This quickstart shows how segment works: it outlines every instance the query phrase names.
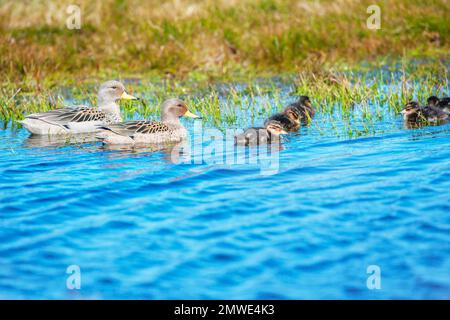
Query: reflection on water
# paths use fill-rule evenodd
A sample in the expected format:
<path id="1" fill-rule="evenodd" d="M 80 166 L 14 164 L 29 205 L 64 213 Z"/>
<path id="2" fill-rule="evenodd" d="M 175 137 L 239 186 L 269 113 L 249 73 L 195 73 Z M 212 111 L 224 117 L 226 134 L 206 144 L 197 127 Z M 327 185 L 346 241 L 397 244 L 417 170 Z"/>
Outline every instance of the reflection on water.
<path id="1" fill-rule="evenodd" d="M 109 154 L 109 157 L 127 157 L 130 155 L 137 155 L 142 154 L 150 155 L 157 152 L 162 154 L 164 160 L 168 163 L 173 164 L 177 164 L 186 160 L 183 160 L 186 154 L 184 151 L 189 145 L 188 141 L 184 140 L 184 141 L 168 143 L 158 144 L 134 145 L 118 145 L 102 144 L 99 148 L 100 150 L 111 151 L 116 151 Z"/>
<path id="2" fill-rule="evenodd" d="M 92 134 L 82 134 L 60 135 L 31 135 L 24 139 L 23 146 L 27 148 L 52 147 L 60 147 L 69 145 L 74 144 L 80 144 L 99 141 L 95 138 L 95 134 L 91 133 Z"/>
<path id="3" fill-rule="evenodd" d="M 150 156 L 155 153 L 163 154 L 162 159 L 168 163 L 173 164 L 188 163 L 222 164 L 226 165 L 245 164 L 256 164 L 266 161 L 267 159 L 278 160 L 278 154 L 283 148 L 283 142 L 281 141 L 268 144 L 257 145 L 248 147 L 235 145 L 233 141 L 221 140 L 206 141 L 205 136 L 201 143 L 193 144 L 189 139 L 178 142 L 165 143 L 159 144 L 133 145 L 120 145 L 102 144 L 96 139 L 95 134 L 74 134 L 70 135 L 29 135 L 23 142 L 23 147 L 28 148 L 59 147 L 82 147 L 83 144 L 94 143 L 98 146 L 98 150 L 113 151 L 107 154 L 109 158 L 125 158 L 131 155 L 143 155 Z"/>

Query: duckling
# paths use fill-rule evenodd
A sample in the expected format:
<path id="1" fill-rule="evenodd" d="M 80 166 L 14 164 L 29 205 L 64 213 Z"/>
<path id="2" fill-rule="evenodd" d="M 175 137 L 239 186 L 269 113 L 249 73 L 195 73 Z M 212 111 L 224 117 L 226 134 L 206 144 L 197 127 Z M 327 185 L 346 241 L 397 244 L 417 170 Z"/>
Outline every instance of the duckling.
<path id="1" fill-rule="evenodd" d="M 306 124 L 314 117 L 315 113 L 315 111 L 308 96 L 300 96 L 299 100 L 289 105 L 297 109 L 300 116 L 300 120 L 302 124 Z"/>
<path id="2" fill-rule="evenodd" d="M 294 132 L 298 130 L 300 126 L 300 115 L 298 109 L 293 106 L 288 106 L 283 112 L 279 113 L 276 114 L 272 116 L 267 120 L 266 119 L 266 124 L 270 122 L 271 121 L 276 121 L 280 123 L 283 127 L 284 130 L 288 132 Z"/>
<path id="3" fill-rule="evenodd" d="M 269 144 L 275 142 L 279 142 L 281 135 L 287 134 L 284 128 L 283 124 L 276 120 L 268 120 L 265 125 L 265 127 L 255 127 L 246 129 L 244 132 L 234 137 L 235 141 L 235 145 L 250 146 L 260 145 L 265 144 Z"/>
<path id="4" fill-rule="evenodd" d="M 116 123 L 122 121 L 119 107 L 116 102 L 120 99 L 135 100 L 136 98 L 126 93 L 124 85 L 118 81 L 111 80 L 104 83 L 100 86 L 98 93 L 98 108 L 93 108 L 85 106 L 71 106 L 46 112 L 39 113 L 28 115 L 21 123 L 31 134 L 42 135 L 46 134 L 51 135 L 96 132 L 98 125 Z"/>
<path id="5" fill-rule="evenodd" d="M 427 105 L 431 107 L 435 107 L 440 109 L 448 114 L 450 114 L 450 97 L 446 97 L 439 99 L 438 97 L 434 96 L 430 96 L 427 100 Z"/>
<path id="6" fill-rule="evenodd" d="M 180 118 L 184 116 L 192 118 L 201 118 L 190 112 L 185 102 L 178 99 L 167 99 L 161 106 L 161 121 L 142 120 L 130 121 L 103 126 L 99 126 L 100 133 L 96 137 L 106 144 L 156 144 L 170 142 L 177 142 L 187 138 L 187 131 L 180 121 Z"/>
<path id="7" fill-rule="evenodd" d="M 408 102 L 401 112 L 405 121 L 409 123 L 421 123 L 426 122 L 437 123 L 450 120 L 450 115 L 435 107 L 431 106 L 421 107 L 416 101 Z"/>
<path id="8" fill-rule="evenodd" d="M 414 101 L 409 101 L 401 111 L 401 113 L 405 122 L 413 123 L 414 122 L 418 122 L 422 119 L 424 120 L 422 116 L 422 112 L 420 107 L 418 103 Z"/>

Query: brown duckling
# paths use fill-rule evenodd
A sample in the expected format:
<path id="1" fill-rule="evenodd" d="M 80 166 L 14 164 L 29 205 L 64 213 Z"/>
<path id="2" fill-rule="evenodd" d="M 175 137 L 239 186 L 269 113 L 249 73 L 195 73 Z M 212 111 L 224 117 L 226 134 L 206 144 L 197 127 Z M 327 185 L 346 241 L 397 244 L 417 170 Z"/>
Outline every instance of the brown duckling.
<path id="1" fill-rule="evenodd" d="M 444 122 L 450 120 L 450 116 L 446 113 L 438 108 L 431 106 L 421 107 L 416 101 L 408 102 L 401 112 L 405 121 L 409 123 L 421 123 L 426 122 L 435 123 Z"/>
<path id="2" fill-rule="evenodd" d="M 266 122 L 265 127 L 255 127 L 246 129 L 244 132 L 234 137 L 236 145 L 248 146 L 252 146 L 271 143 L 280 141 L 280 135 L 287 134 L 284 128 L 283 124 L 275 120 L 270 120 Z"/>
<path id="3" fill-rule="evenodd" d="M 439 108 L 441 110 L 447 113 L 448 114 L 450 114 L 450 97 L 444 97 L 440 99 L 438 97 L 434 96 L 430 96 L 427 100 L 427 102 L 428 106 L 433 107 Z"/>
<path id="4" fill-rule="evenodd" d="M 299 114 L 300 114 L 300 119 L 301 123 L 306 124 L 314 117 L 315 113 L 315 111 L 308 96 L 300 96 L 299 100 L 289 105 L 290 106 L 292 106 L 297 109 Z"/>
<path id="5" fill-rule="evenodd" d="M 298 110 L 293 106 L 288 106 L 283 112 L 272 115 L 268 120 L 266 120 L 265 124 L 269 123 L 271 121 L 276 121 L 280 123 L 283 127 L 283 129 L 287 132 L 294 132 L 298 130 L 300 126 L 300 117 L 301 117 Z"/>

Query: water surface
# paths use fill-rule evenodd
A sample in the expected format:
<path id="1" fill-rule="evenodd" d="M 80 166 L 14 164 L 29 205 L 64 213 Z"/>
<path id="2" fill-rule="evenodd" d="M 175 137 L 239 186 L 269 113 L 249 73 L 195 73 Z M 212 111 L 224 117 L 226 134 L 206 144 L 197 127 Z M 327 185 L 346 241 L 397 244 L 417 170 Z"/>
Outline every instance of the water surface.
<path id="1" fill-rule="evenodd" d="M 373 121 L 369 132 L 355 136 L 346 135 L 346 125 L 338 111 L 331 115 L 319 112 L 310 126 L 284 139 L 281 146 L 268 157 L 244 148 L 205 153 L 203 148 L 211 144 L 193 128 L 200 124 L 185 120 L 191 134 L 190 150 L 181 152 L 178 163 L 171 161 L 172 145 L 161 149 L 127 150 L 104 149 L 98 142 L 70 143 L 30 138 L 25 130 L 0 130 L 0 298 L 97 299 L 306 299 L 387 299 L 450 298 L 450 124 L 414 129 L 405 128 L 400 117 L 386 106 L 369 105 L 370 111 L 381 110 L 382 117 Z M 66 289 L 66 268 L 75 264 L 81 268 L 81 290 Z M 381 268 L 381 290 L 369 290 L 366 284 L 370 264 Z M 263 123 L 263 117 L 250 118 L 242 116 L 237 123 L 223 126 L 234 127 Z M 230 153 L 238 159 L 248 159 L 247 163 L 235 164 L 222 161 Z M 292 102 L 293 98 L 286 95 L 282 103 Z M 202 124 L 204 129 L 213 127 L 207 122 Z M 352 126 L 364 128 L 357 120 Z M 354 114 L 361 112 L 356 105 Z"/>

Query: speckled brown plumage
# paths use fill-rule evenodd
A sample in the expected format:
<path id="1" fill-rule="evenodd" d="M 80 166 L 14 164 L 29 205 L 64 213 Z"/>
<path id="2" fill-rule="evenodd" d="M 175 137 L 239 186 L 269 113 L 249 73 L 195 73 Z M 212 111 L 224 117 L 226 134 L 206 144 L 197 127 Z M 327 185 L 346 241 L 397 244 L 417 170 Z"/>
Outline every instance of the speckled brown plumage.
<path id="1" fill-rule="evenodd" d="M 102 127 L 102 129 L 111 131 L 116 133 L 120 135 L 130 136 L 131 137 L 138 133 L 143 134 L 153 134 L 169 132 L 171 131 L 170 127 L 166 124 L 157 121 L 143 120 L 139 120 L 135 121 L 131 121 L 109 125 L 108 127 Z"/>
<path id="2" fill-rule="evenodd" d="M 300 116 L 300 119 L 301 123 L 306 124 L 313 118 L 315 114 L 315 110 L 311 103 L 311 102 L 308 96 L 300 96 L 299 100 L 289 105 L 288 107 L 292 107 L 296 108 Z"/>
<path id="3" fill-rule="evenodd" d="M 405 122 L 412 123 L 438 123 L 445 122 L 450 120 L 450 115 L 443 111 L 439 108 L 434 106 L 420 106 L 417 102 L 413 101 L 408 103 L 403 109 L 402 112 Z"/>
<path id="4" fill-rule="evenodd" d="M 100 110 L 83 106 L 78 107 L 68 107 L 60 109 L 52 110 L 44 113 L 40 113 L 29 115 L 28 118 L 33 119 L 38 119 L 49 122 L 64 124 L 70 122 L 102 121 L 106 119 L 106 114 Z"/>

